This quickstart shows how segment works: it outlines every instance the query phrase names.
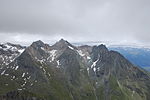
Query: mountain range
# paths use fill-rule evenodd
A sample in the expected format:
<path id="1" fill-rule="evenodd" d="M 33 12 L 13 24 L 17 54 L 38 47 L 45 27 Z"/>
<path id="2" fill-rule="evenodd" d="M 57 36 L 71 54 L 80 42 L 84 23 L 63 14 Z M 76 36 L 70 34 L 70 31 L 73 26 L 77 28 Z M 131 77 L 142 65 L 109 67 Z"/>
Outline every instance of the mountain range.
<path id="1" fill-rule="evenodd" d="M 150 71 L 150 60 L 149 62 L 150 58 L 150 48 L 140 47 L 131 47 L 125 46 L 127 47 L 121 46 L 110 46 L 109 49 L 112 50 L 118 51 L 120 53 L 126 57 L 124 58 L 126 58 L 134 64 L 147 70 Z"/>
<path id="2" fill-rule="evenodd" d="M 97 46 L 91 46 L 85 45 L 79 46 L 75 46 L 65 40 L 61 39 L 53 45 L 49 45 L 40 41 L 33 42 L 30 46 L 26 47 L 9 43 L 4 44 L 0 44 L 0 100 L 150 100 L 150 73 L 147 71 L 133 64 L 117 51 L 109 50 L 105 45 L 101 44 Z"/>

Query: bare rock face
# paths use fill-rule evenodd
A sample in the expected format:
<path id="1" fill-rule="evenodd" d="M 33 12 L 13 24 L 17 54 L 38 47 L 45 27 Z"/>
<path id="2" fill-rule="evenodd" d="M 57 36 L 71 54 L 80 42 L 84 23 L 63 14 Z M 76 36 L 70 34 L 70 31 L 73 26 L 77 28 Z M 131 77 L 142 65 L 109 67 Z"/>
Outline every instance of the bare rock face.
<path id="1" fill-rule="evenodd" d="M 19 45 L 12 44 L 10 43 L 6 43 L 4 44 L 0 44 L 0 65 L 1 67 L 5 66 L 14 61 L 14 59 L 18 57 L 25 49 L 26 47 Z"/>
<path id="2" fill-rule="evenodd" d="M 5 45 L 0 45 L 0 99 L 3 100 L 150 100 L 150 73 L 132 64 L 119 53 L 115 51 L 109 51 L 105 45 L 94 46 L 90 46 L 86 45 L 77 47 L 72 45 L 67 41 L 62 39 L 51 46 L 40 41 L 40 40 L 32 43 L 29 47 L 25 47 L 18 45 L 9 44 Z M 13 59 L 7 55 L 15 55 L 13 54 L 17 54 Z M 5 57 L 6 55 L 9 57 Z M 2 63 L 5 62 L 5 64 Z"/>
<path id="3" fill-rule="evenodd" d="M 102 85 L 103 87 L 101 94 L 102 95 L 104 96 L 104 99 L 109 100 L 113 99 L 112 98 L 113 95 L 115 99 L 123 96 L 125 98 L 126 93 L 130 93 L 129 91 L 132 91 L 132 95 L 140 96 L 138 97 L 141 99 L 145 99 L 149 98 L 148 94 L 145 98 L 144 95 L 148 93 L 141 90 L 143 89 L 146 90 L 149 88 L 149 83 L 150 77 L 148 73 L 144 70 L 137 67 L 132 64 L 119 53 L 115 51 L 108 51 L 108 50 L 105 46 L 102 45 L 93 47 L 91 55 L 92 55 L 93 62 L 91 66 L 91 76 L 90 74 L 92 80 L 96 81 L 96 83 L 95 85 L 97 89 L 98 92 L 100 87 L 101 89 Z M 131 100 L 133 99 L 129 98 L 133 96 L 129 96 L 128 100 L 132 99 Z M 139 85 L 135 87 L 135 83 Z M 145 86 L 147 87 L 143 87 L 143 86 Z M 126 100 L 128 98 L 124 99 Z M 101 98 L 100 96 L 99 99 Z M 127 94 L 129 95 L 131 94 Z M 141 88 L 142 86 L 142 89 Z"/>

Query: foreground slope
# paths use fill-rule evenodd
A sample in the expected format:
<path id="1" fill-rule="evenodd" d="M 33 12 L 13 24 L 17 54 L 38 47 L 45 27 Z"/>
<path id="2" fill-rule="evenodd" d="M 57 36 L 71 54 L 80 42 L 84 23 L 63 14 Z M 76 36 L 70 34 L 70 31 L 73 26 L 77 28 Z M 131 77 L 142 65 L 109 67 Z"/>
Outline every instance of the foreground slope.
<path id="1" fill-rule="evenodd" d="M 45 44 L 41 41 L 37 41 L 33 43 L 28 47 L 12 61 L 5 65 L 1 65 L 0 70 L 0 99 L 3 100 L 64 100 L 118 100 L 122 99 L 127 100 L 149 100 L 150 98 L 149 93 L 150 95 L 150 77 L 149 73 L 142 69 L 140 69 L 132 64 L 127 60 L 123 56 L 117 52 L 113 51 L 109 51 L 104 45 L 94 46 L 92 47 L 87 45 L 78 47 L 74 46 L 65 40 L 61 39 L 60 41 L 51 46 Z"/>

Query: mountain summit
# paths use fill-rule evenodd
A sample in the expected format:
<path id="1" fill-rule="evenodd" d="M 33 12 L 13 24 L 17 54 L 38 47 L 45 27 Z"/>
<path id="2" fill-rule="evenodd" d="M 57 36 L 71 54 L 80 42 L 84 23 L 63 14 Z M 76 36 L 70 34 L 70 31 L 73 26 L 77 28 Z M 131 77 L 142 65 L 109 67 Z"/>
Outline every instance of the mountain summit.
<path id="1" fill-rule="evenodd" d="M 125 58 L 119 53 L 115 51 L 110 51 L 106 46 L 102 44 L 97 46 L 86 46 L 88 45 L 80 46 L 75 46 L 65 40 L 61 39 L 61 40 L 57 42 L 51 46 L 39 40 L 39 41 L 34 42 L 28 47 L 18 46 L 11 44 L 11 46 L 2 44 L 0 46 L 0 100 L 150 100 L 150 73 L 134 65 Z"/>
<path id="2" fill-rule="evenodd" d="M 64 49 L 68 47 L 71 48 L 76 48 L 74 46 L 67 41 L 63 39 L 60 40 L 53 45 L 52 47 L 55 49 L 60 49 L 58 50 L 63 49 Z"/>

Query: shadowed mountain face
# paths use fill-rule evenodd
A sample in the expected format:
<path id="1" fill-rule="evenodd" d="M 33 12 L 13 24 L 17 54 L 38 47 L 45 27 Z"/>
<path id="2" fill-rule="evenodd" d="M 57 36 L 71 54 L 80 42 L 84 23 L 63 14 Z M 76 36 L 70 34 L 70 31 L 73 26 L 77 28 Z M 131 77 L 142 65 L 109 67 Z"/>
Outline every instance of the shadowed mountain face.
<path id="1" fill-rule="evenodd" d="M 150 100 L 150 74 L 146 71 L 135 66 L 131 63 L 119 53 L 115 51 L 109 51 L 105 45 L 93 46 L 84 45 L 84 46 L 77 47 L 62 39 L 51 46 L 42 42 L 43 41 L 37 41 L 33 43 L 28 47 L 25 48 L 21 46 L 15 48 L 18 52 L 21 48 L 22 52 L 16 54 L 16 55 L 12 61 L 11 58 L 7 57 L 8 62 L 6 64 L 0 63 L 0 99 L 3 100 Z M 9 55 L 14 55 L 13 50 L 9 48 L 7 50 L 4 45 L 0 45 L 0 51 L 9 52 Z M 3 52 L 0 52 L 1 62 L 6 62 L 4 58 L 5 56 Z M 16 47 L 13 44 L 12 47 Z"/>

